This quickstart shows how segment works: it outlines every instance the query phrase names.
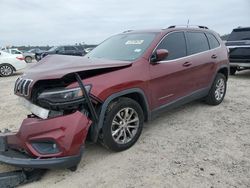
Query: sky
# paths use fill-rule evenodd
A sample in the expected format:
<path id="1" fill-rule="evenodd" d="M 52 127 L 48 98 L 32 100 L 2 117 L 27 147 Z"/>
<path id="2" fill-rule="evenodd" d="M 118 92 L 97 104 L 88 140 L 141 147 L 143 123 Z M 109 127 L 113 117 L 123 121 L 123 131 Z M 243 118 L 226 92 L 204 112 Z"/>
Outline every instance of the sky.
<path id="1" fill-rule="evenodd" d="M 60 45 L 80 43 L 97 44 L 101 42 L 110 36 L 127 30 L 146 29 L 158 29 L 166 28 L 171 25 L 185 25 L 189 19 L 190 25 L 204 25 L 217 32 L 222 35 L 230 33 L 232 29 L 241 26 L 250 26 L 250 0 L 208 0 L 206 1 L 198 0 L 105 0 L 18 0 L 0 0 L 0 46 L 11 45 Z"/>

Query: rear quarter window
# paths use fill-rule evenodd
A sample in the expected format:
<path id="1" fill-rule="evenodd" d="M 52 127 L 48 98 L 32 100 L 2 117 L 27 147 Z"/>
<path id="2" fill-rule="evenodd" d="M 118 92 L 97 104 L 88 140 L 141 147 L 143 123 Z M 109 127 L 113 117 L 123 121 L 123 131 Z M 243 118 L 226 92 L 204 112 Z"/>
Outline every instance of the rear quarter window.
<path id="1" fill-rule="evenodd" d="M 210 47 L 210 49 L 213 49 L 219 47 L 220 45 L 219 41 L 216 39 L 214 35 L 210 33 L 206 33 L 209 43 Z"/>
<path id="2" fill-rule="evenodd" d="M 190 55 L 198 53 L 209 50 L 210 49 L 209 46 L 207 38 L 205 35 L 205 33 L 201 32 L 187 32 L 186 35 L 187 33 L 188 50 L 188 54 Z"/>

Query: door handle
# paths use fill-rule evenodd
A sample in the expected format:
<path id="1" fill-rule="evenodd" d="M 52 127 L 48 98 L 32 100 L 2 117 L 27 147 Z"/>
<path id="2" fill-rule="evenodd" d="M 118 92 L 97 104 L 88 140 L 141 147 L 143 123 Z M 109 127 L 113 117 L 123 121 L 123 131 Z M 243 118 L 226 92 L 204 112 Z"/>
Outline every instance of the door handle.
<path id="1" fill-rule="evenodd" d="M 216 53 L 215 55 L 214 53 L 211 57 L 212 59 L 216 59 L 217 57 Z"/>
<path id="2" fill-rule="evenodd" d="M 185 67 L 187 67 L 191 65 L 193 64 L 190 62 L 186 62 L 182 65 Z"/>

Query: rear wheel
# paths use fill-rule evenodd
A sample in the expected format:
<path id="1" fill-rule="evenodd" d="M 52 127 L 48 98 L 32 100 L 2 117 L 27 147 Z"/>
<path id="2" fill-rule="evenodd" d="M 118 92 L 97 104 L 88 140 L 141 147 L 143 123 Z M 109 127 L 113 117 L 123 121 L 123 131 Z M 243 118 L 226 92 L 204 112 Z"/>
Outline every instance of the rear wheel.
<path id="1" fill-rule="evenodd" d="M 218 73 L 209 92 L 208 96 L 206 98 L 206 103 L 212 105 L 216 105 L 220 104 L 223 100 L 226 93 L 227 83 L 226 78 L 223 74 L 219 73 Z"/>
<path id="2" fill-rule="evenodd" d="M 26 63 L 32 63 L 32 57 L 28 56 L 26 56 L 25 59 Z"/>
<path id="3" fill-rule="evenodd" d="M 103 128 L 103 139 L 102 141 L 105 146 L 112 150 L 117 151 L 122 151 L 127 149 L 134 145 L 138 139 L 141 133 L 143 126 L 144 121 L 144 117 L 143 112 L 139 104 L 135 101 L 129 98 L 121 98 L 116 101 L 110 104 L 106 112 Z"/>
<path id="4" fill-rule="evenodd" d="M 230 67 L 230 75 L 235 75 L 235 74 L 237 70 L 237 68 L 235 67 Z"/>
<path id="5" fill-rule="evenodd" d="M 4 65 L 0 65 L 0 76 L 5 77 L 9 76 L 13 74 L 14 70 L 12 66 L 8 64 L 2 64 Z"/>

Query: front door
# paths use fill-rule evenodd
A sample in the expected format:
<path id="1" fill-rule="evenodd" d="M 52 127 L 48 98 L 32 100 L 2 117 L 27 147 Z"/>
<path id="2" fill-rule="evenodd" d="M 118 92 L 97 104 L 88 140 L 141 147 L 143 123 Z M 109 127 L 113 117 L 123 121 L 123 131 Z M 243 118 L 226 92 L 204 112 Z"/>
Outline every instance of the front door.
<path id="1" fill-rule="evenodd" d="M 166 35 L 160 43 L 156 49 L 167 49 L 169 53 L 168 57 L 165 58 L 165 60 L 150 65 L 150 71 L 151 77 L 150 81 L 149 86 L 151 90 L 152 103 L 153 109 L 157 108 L 165 104 L 167 104 L 183 97 L 186 96 L 194 91 L 192 75 L 192 63 L 187 56 L 187 47 L 184 32 L 174 32 Z"/>

